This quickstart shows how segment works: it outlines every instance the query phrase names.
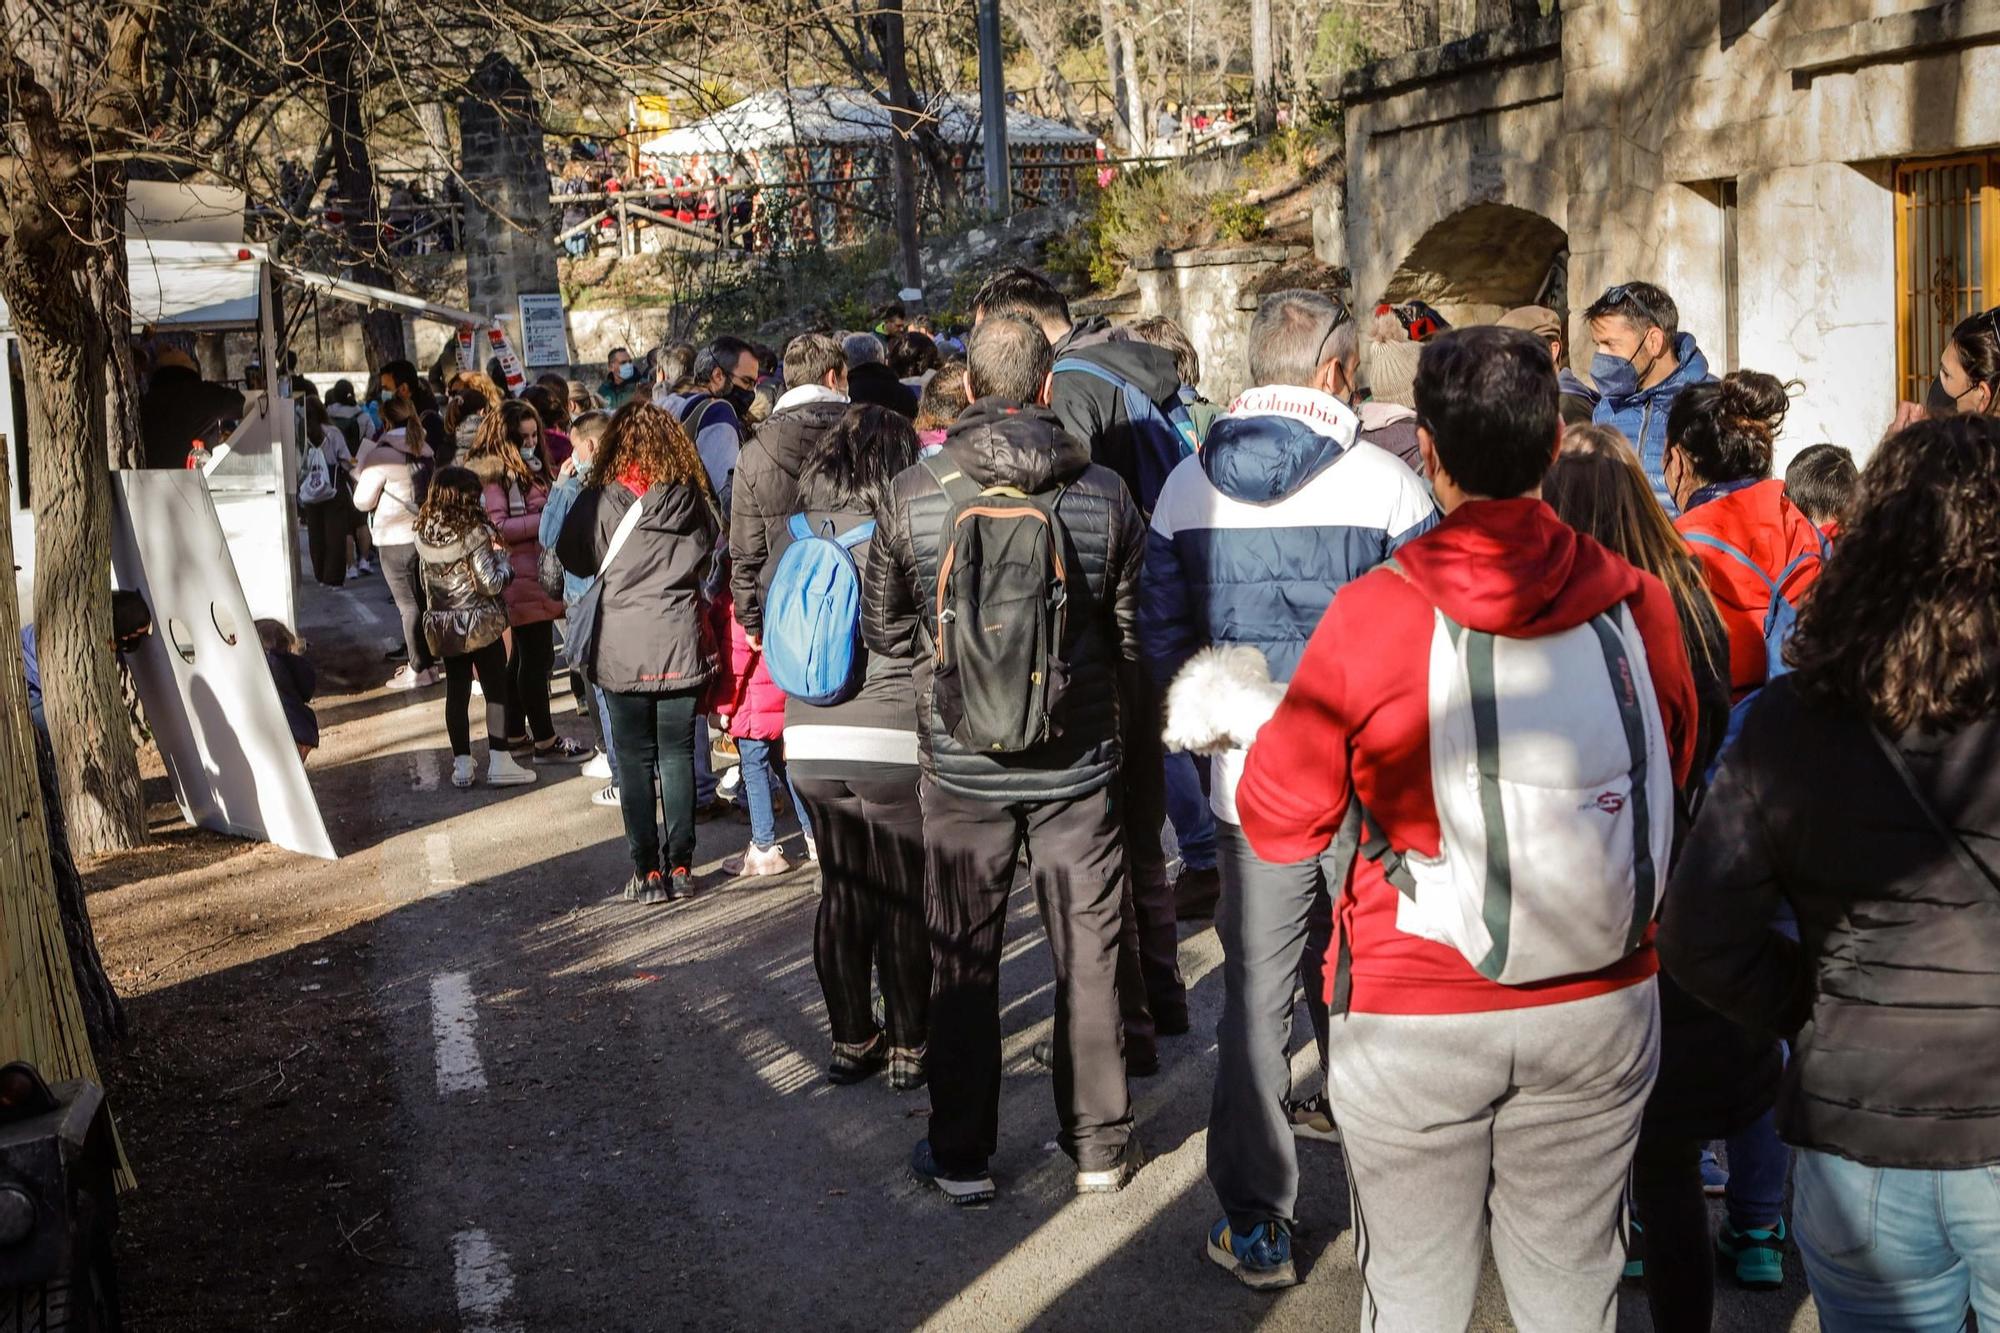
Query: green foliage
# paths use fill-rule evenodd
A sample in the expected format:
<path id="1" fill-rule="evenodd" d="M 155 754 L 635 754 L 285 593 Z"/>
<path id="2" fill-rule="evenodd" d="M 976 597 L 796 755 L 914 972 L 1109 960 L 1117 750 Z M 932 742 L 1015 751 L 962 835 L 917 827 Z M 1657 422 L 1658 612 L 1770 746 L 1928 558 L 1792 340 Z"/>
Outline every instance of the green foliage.
<path id="1" fill-rule="evenodd" d="M 1211 200 L 1210 211 L 1218 233 L 1224 239 L 1240 242 L 1250 242 L 1262 236 L 1266 225 L 1266 211 L 1262 206 L 1219 195 Z"/>

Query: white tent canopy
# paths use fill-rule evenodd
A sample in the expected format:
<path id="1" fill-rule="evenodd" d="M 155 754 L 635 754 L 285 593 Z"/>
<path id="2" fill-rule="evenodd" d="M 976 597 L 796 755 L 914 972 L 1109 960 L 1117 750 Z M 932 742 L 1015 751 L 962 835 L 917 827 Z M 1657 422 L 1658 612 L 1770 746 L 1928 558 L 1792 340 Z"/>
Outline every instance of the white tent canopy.
<path id="1" fill-rule="evenodd" d="M 810 87 L 768 90 L 753 95 L 708 118 L 675 129 L 639 145 L 642 157 L 667 157 L 728 153 L 810 144 L 888 144 L 892 138 L 892 122 L 887 106 L 859 89 Z M 1094 146 L 1097 136 L 1061 122 L 1011 109 L 1006 115 L 1009 147 L 1059 145 Z M 928 102 L 920 113 L 936 123 L 940 136 L 948 143 L 970 145 L 981 142 L 981 123 L 977 99 L 943 95 Z"/>

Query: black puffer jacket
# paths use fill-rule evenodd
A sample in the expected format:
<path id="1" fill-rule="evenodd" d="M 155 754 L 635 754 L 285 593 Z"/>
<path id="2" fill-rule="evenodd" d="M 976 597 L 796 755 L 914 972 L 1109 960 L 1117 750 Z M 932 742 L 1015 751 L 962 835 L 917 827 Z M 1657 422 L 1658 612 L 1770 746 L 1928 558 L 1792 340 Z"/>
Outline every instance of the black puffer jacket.
<path id="1" fill-rule="evenodd" d="M 737 619 L 747 633 L 762 637 L 762 598 L 775 571 L 774 544 L 778 544 L 792 515 L 798 512 L 798 477 L 808 450 L 843 417 L 850 405 L 846 400 L 819 400 L 779 410 L 763 422 L 741 453 L 736 469 L 731 500 L 729 544 L 731 558 L 730 583 Z"/>
<path id="2" fill-rule="evenodd" d="M 602 578 L 594 648 L 586 665 L 586 676 L 609 693 L 663 695 L 705 685 L 717 669 L 718 655 L 702 592 L 712 572 L 719 532 L 708 501 L 695 489 L 677 483 L 651 488 L 644 498 L 646 511 Z M 615 483 L 585 488 L 564 520 L 556 551 L 567 572 L 580 577 L 596 577 L 617 527 L 636 498 L 626 485 Z"/>
<path id="3" fill-rule="evenodd" d="M 1087 447 L 1091 461 L 1110 469 L 1122 479 L 1142 509 L 1149 511 L 1165 472 L 1148 487 L 1140 465 L 1138 447 L 1120 388 L 1082 371 L 1066 371 L 1054 376 L 1051 406 L 1066 431 Z M 1072 358 L 1103 366 L 1143 391 L 1157 404 L 1171 401 L 1181 385 L 1177 365 L 1171 350 L 1125 337 L 1123 329 L 1112 329 L 1101 316 L 1080 322 L 1054 347 L 1057 361 Z"/>
<path id="4" fill-rule="evenodd" d="M 1052 719 L 1058 735 L 1034 750 L 1002 757 L 966 750 L 937 721 L 931 690 L 940 543 L 952 505 L 930 471 L 919 464 L 898 477 L 879 525 L 866 577 L 863 629 L 870 652 L 914 659 L 923 767 L 942 787 L 957 795 L 1000 802 L 1073 799 L 1109 785 L 1119 763 L 1119 676 L 1122 663 L 1136 661 L 1137 592 L 1144 537 L 1141 519 L 1122 482 L 1112 473 L 1089 462 L 1085 446 L 1065 434 L 1049 410 L 987 398 L 970 406 L 949 431 L 944 454 L 980 486 L 1006 485 L 1034 495 L 1062 490 L 1055 507 L 1073 547 L 1069 564 L 1083 576 L 1071 579 L 1065 656 L 1071 677 Z"/>
<path id="5" fill-rule="evenodd" d="M 1810 706 L 1787 675 L 1764 688 L 1708 797 L 1672 877 L 1658 946 L 1668 971 L 1694 995 L 1746 1024 L 1798 1036 L 1779 1101 L 1779 1129 L 1786 1140 L 1876 1166 L 1945 1170 L 2000 1163 L 2000 890 L 1964 869 L 1912 800 L 1861 719 Z M 1940 815 L 2000 872 L 2000 718 L 1989 718 L 1950 736 L 1905 736 L 1897 746 Z M 1802 944 L 1768 928 L 1782 901 L 1798 916 Z"/>

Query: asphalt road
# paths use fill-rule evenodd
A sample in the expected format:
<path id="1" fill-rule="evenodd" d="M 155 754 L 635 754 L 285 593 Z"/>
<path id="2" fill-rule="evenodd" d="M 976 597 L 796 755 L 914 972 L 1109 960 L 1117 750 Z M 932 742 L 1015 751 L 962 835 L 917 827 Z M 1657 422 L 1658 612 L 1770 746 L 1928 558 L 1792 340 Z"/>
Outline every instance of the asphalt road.
<path id="1" fill-rule="evenodd" d="M 1338 1149 L 1306 1142 L 1298 1243 L 1305 1283 L 1275 1297 L 1248 1292 L 1198 1256 L 1216 1208 L 1202 1172 L 1220 990 L 1219 949 L 1207 924 L 1182 929 L 1195 1035 L 1163 1042 L 1161 1074 L 1133 1086 L 1148 1166 L 1121 1195 L 1075 1199 L 1068 1160 L 1055 1150 L 1051 1090 L 1027 1050 L 1051 1029 L 1051 972 L 1030 897 L 1016 891 L 1002 976 L 1006 1059 L 994 1206 L 958 1212 L 906 1176 L 907 1151 L 924 1130 L 926 1094 L 894 1094 L 883 1081 L 835 1089 L 822 1076 L 828 1038 L 810 951 L 816 891 L 811 867 L 775 881 L 726 883 L 715 864 L 746 840 L 744 823 L 704 824 L 697 863 L 708 890 L 692 903 L 648 908 L 616 897 L 626 873 L 618 812 L 587 803 L 595 784 L 560 766 L 526 789 L 451 788 L 440 689 L 409 696 L 373 691 L 322 701 L 328 744 L 312 771 L 351 888 L 379 893 L 366 956 L 372 1022 L 354 1028 L 388 1072 L 389 1250 L 404 1259 L 385 1272 L 379 1327 L 473 1332 L 768 1327 L 846 1329 L 1350 1328 L 1358 1318 L 1358 1283 Z M 336 593 L 308 590 L 306 632 L 320 654 L 376 666 L 394 622 L 378 579 Z M 1720 1330 L 1816 1329 L 1794 1257 L 1792 1284 L 1774 1294 L 1718 1293 Z M 1490 1264 L 1473 1327 L 1512 1328 Z M 1642 1298 L 1626 1294 L 1619 1327 L 1649 1327 Z M 564 713 L 558 725 L 581 737 L 588 725 Z"/>

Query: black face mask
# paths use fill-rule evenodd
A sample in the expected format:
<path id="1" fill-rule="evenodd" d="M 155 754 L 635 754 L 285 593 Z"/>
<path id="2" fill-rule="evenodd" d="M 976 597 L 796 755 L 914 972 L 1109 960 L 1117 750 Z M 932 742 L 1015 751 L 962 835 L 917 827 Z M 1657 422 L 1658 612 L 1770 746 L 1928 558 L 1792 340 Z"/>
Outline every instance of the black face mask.
<path id="1" fill-rule="evenodd" d="M 725 390 L 722 396 L 732 407 L 740 417 L 747 413 L 754 399 L 754 392 L 736 385 Z"/>
<path id="2" fill-rule="evenodd" d="M 1929 418 L 1938 419 L 1958 415 L 1960 410 L 1957 402 L 1938 378 L 1934 378 L 1925 398 L 1924 406 Z"/>

